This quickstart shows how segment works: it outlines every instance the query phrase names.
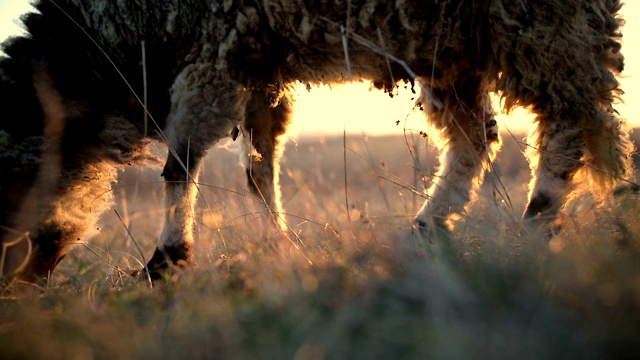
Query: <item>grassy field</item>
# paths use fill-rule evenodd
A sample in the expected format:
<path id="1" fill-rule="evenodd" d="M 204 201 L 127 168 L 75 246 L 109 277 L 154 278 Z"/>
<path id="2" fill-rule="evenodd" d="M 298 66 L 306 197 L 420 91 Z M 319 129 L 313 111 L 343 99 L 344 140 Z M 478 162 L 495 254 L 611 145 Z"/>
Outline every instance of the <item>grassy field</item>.
<path id="1" fill-rule="evenodd" d="M 127 229 L 148 259 L 160 234 L 162 207 L 160 173 L 130 168 L 118 183 L 116 211 L 104 215 L 99 237 L 79 246 L 63 261 L 45 288 L 33 288 L 25 294 L 5 293 L 0 302 L 0 359 L 63 359 L 164 358 L 221 359 L 579 359 L 636 358 L 640 355 L 640 195 L 623 192 L 599 209 L 584 194 L 571 201 L 563 212 L 564 230 L 548 243 L 526 232 L 519 219 L 525 204 L 529 172 L 516 137 L 504 136 L 504 150 L 475 202 L 450 235 L 429 243 L 411 236 L 409 228 L 411 218 L 423 200 L 411 190 L 422 191 L 437 160 L 421 138 L 349 136 L 343 148 L 343 138 L 302 138 L 288 144 L 281 178 L 288 224 L 298 237 L 284 238 L 273 231 L 256 201 L 246 194 L 244 171 L 239 165 L 239 154 L 224 150 L 214 151 L 205 164 L 198 207 L 196 266 L 150 288 L 149 283 L 129 278 L 127 270 L 140 268 L 142 259 Z M 425 174 L 414 171 L 417 164 Z"/>

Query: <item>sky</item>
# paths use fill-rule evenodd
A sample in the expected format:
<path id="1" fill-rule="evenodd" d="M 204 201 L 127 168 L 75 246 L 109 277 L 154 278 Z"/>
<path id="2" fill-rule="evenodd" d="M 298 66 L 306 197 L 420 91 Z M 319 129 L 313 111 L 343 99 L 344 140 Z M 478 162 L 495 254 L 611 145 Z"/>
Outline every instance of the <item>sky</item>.
<path id="1" fill-rule="evenodd" d="M 347 85 L 314 87 L 309 93 L 301 86 L 296 89 L 296 102 L 294 118 L 294 131 L 302 135 L 311 134 L 321 134 L 342 133 L 343 129 L 351 133 L 365 133 L 369 135 L 392 134 L 403 134 L 403 128 L 420 131 L 426 129 L 424 116 L 413 109 L 412 99 L 415 95 L 401 87 L 398 95 L 391 99 L 385 94 L 376 90 L 370 91 L 370 84 L 355 83 Z M 614 106 L 631 126 L 640 128 L 640 0 L 627 0 L 622 10 L 622 14 L 627 21 L 623 29 L 623 52 L 627 61 L 621 82 L 625 93 L 623 97 L 624 103 Z M 21 14 L 31 9 L 27 0 L 0 0 L 0 39 L 22 32 L 17 19 Z M 518 109 L 508 115 L 499 112 L 497 119 L 502 130 L 521 131 L 529 127 L 533 118 L 525 109 Z M 494 109 L 501 109 L 496 100 Z M 395 124 L 399 119 L 400 125 Z"/>

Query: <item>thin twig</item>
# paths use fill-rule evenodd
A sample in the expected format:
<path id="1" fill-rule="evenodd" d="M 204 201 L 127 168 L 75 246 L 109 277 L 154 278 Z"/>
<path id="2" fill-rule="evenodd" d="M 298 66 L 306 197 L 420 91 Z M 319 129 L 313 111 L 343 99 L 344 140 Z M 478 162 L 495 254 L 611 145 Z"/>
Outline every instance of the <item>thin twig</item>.
<path id="1" fill-rule="evenodd" d="M 410 184 L 396 175 L 392 174 L 387 170 L 373 163 L 367 159 L 361 154 L 350 148 L 347 148 L 351 153 L 357 156 L 363 160 L 367 162 L 372 166 L 377 168 L 383 171 L 387 176 L 378 175 L 378 177 L 391 183 L 403 189 L 407 190 L 420 197 L 426 200 L 433 201 L 433 199 L 427 194 L 421 191 L 419 191 Z M 466 218 L 468 215 L 464 209 L 461 211 L 456 213 L 462 217 Z"/>
<path id="2" fill-rule="evenodd" d="M 405 61 L 394 56 L 388 52 L 382 49 L 374 43 L 360 35 L 347 29 L 333 21 L 320 15 L 318 18 L 327 22 L 332 25 L 341 29 L 341 31 L 345 31 L 345 35 L 352 39 L 357 43 L 367 48 L 373 52 L 386 57 L 402 66 L 403 68 L 412 79 L 420 84 L 422 92 L 428 97 L 432 105 L 439 109 L 443 109 L 444 107 L 443 103 L 439 100 L 431 93 L 430 89 L 420 82 L 418 75 L 411 69 Z"/>
<path id="3" fill-rule="evenodd" d="M 387 65 L 387 69 L 389 73 L 391 84 L 395 84 L 397 82 L 396 81 L 393 75 L 390 61 L 389 57 L 385 54 L 385 61 Z M 385 45 L 384 38 L 383 39 L 382 34 L 380 29 L 378 26 L 377 30 L 378 38 L 380 44 L 384 49 Z"/>
<path id="4" fill-rule="evenodd" d="M 353 154 L 359 157 L 363 160 L 367 162 L 373 167 L 378 169 L 384 172 L 387 177 L 379 175 L 380 177 L 389 181 L 397 185 L 402 188 L 406 189 L 419 195 L 426 199 L 428 196 L 423 193 L 418 191 L 410 184 L 396 175 L 391 173 L 387 169 L 383 168 L 367 159 L 362 155 L 352 149 L 347 147 L 347 150 Z M 392 177 L 395 180 L 391 180 Z"/>
<path id="5" fill-rule="evenodd" d="M 431 89 L 433 89 L 433 84 L 435 77 L 435 71 L 437 59 L 437 52 L 439 44 L 440 33 L 439 32 L 436 38 L 434 49 L 433 57 L 433 61 L 431 75 L 431 81 L 430 79 L 431 85 Z"/>
<path id="6" fill-rule="evenodd" d="M 92 253 L 107 264 L 113 270 L 121 274 L 132 276 L 129 272 L 121 269 L 117 264 L 120 260 L 114 259 L 110 254 L 108 250 L 103 250 L 98 247 L 85 242 L 76 242 L 74 243 L 70 243 L 76 245 L 80 245 Z M 139 260 L 130 254 L 124 254 L 131 256 L 142 266 L 145 266 Z M 98 251 L 104 252 L 108 259 L 101 255 Z"/>
<path id="7" fill-rule="evenodd" d="M 343 25 L 340 26 L 341 30 L 342 38 L 343 50 L 345 58 L 346 68 L 347 68 L 348 80 L 352 82 L 353 78 L 351 67 L 349 54 L 348 50 L 348 46 L 347 31 Z"/>
<path id="8" fill-rule="evenodd" d="M 369 145 L 368 137 L 363 129 L 362 134 L 364 142 L 365 148 L 367 150 L 368 160 L 370 164 L 374 164 L 374 156 L 372 151 Z M 379 178 L 377 182 L 382 197 L 386 207 L 388 211 L 391 211 L 391 206 L 386 193 L 383 188 L 382 183 Z M 371 166 L 376 176 L 380 177 L 379 169 L 375 166 Z"/>
<path id="9" fill-rule="evenodd" d="M 344 188 L 345 198 L 346 212 L 347 218 L 349 225 L 351 225 L 350 214 L 350 210 L 348 196 L 348 187 L 347 164 L 347 157 L 346 153 L 347 149 L 346 142 L 346 124 L 343 128 L 343 157 L 344 179 Z"/>
<path id="10" fill-rule="evenodd" d="M 190 142 L 191 136 L 187 137 L 187 141 L 186 162 L 186 168 L 184 169 L 186 177 L 185 186 L 185 192 L 189 192 L 188 186 L 189 182 L 195 182 L 192 177 L 190 173 L 189 165 L 190 159 Z"/>
<path id="11" fill-rule="evenodd" d="M 83 32 L 87 37 L 98 49 L 102 53 L 125 83 L 138 103 L 142 105 L 144 110 L 152 121 L 156 127 L 162 140 L 168 143 L 167 139 L 158 123 L 157 123 L 155 119 L 149 112 L 144 101 L 142 101 L 136 92 L 123 74 L 115 63 L 102 47 L 99 45 L 83 27 L 55 1 L 51 0 L 51 2 Z"/>
<path id="12" fill-rule="evenodd" d="M 415 144 L 415 140 L 413 135 L 413 131 L 411 131 L 412 139 L 410 140 L 407 135 L 407 122 L 409 115 L 408 113 L 404 120 L 403 131 L 403 135 L 407 148 L 412 159 L 413 164 L 412 169 L 413 167 L 414 177 L 413 188 L 417 190 L 418 189 L 417 185 L 418 181 L 418 173 L 421 179 L 424 175 L 424 174 L 420 165 L 419 156 L 417 152 L 417 148 Z M 412 205 L 413 209 L 411 209 L 415 211 L 417 206 L 417 202 L 416 193 L 414 193 L 412 197 Z"/>
<path id="13" fill-rule="evenodd" d="M 130 231 L 128 227 L 123 220 L 117 209 L 114 209 L 114 211 L 120 221 L 125 229 L 127 233 L 137 249 L 142 259 L 144 264 L 144 268 L 150 288 L 153 288 L 153 282 L 152 282 L 146 259 L 140 247 Z"/>
<path id="14" fill-rule="evenodd" d="M 417 190 L 419 180 L 422 179 L 422 169 L 420 157 L 419 145 L 415 138 L 415 133 L 412 133 L 412 144 L 414 155 L 415 155 L 414 160 L 414 167 L 413 172 L 414 178 L 413 180 L 414 186 Z M 414 194 L 413 199 L 413 209 L 417 211 L 417 198 Z"/>
<path id="15" fill-rule="evenodd" d="M 143 40 L 141 41 L 142 59 L 142 64 L 143 86 L 143 95 L 144 109 L 148 109 L 148 95 L 147 78 L 146 55 L 146 50 L 145 41 Z M 143 136 L 147 138 L 148 130 L 148 111 L 145 110 L 143 113 Z"/>

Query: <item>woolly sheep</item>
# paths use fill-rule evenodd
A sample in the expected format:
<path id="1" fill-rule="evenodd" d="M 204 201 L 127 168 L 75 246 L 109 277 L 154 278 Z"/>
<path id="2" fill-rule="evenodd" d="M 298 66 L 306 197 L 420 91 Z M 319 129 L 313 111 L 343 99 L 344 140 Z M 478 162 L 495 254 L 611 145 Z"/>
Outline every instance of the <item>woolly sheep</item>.
<path id="1" fill-rule="evenodd" d="M 369 79 L 377 87 L 390 92 L 398 81 L 419 82 L 430 119 L 440 131 L 440 166 L 425 203 L 413 222 L 416 233 L 429 236 L 433 230 L 443 226 L 468 203 L 501 142 L 488 96 L 492 91 L 502 96 L 506 109 L 524 105 L 537 115 L 537 128 L 529 155 L 533 176 L 524 217 L 535 228 L 552 231 L 559 211 L 572 187 L 574 176 L 584 163 L 598 195 L 606 192 L 618 178 L 630 176 L 628 136 L 611 103 L 621 94 L 616 77 L 623 69 L 618 0 L 450 0 L 323 0 L 319 1 L 275 0 L 206 1 L 192 0 L 121 1 L 93 0 L 37 0 L 37 11 L 22 18 L 29 35 L 9 39 L 1 47 L 8 56 L 0 59 L 0 165 L 4 173 L 0 181 L 0 239 L 2 246 L 0 277 L 19 277 L 32 282 L 47 276 L 76 242 L 92 236 L 99 214 L 112 205 L 111 187 L 118 169 L 127 164 L 148 160 L 147 139 L 162 140 L 170 149 L 162 175 L 166 181 L 164 226 L 159 245 L 147 266 L 155 279 L 173 264 L 184 265 L 192 258 L 195 188 L 201 157 L 220 139 L 242 133 L 249 148 L 261 155 L 261 162 L 246 156 L 250 188 L 276 214 L 281 212 L 277 183 L 280 142 L 292 112 L 288 86 L 294 82 L 335 84 Z M 146 90 L 149 124 L 138 97 Z"/>

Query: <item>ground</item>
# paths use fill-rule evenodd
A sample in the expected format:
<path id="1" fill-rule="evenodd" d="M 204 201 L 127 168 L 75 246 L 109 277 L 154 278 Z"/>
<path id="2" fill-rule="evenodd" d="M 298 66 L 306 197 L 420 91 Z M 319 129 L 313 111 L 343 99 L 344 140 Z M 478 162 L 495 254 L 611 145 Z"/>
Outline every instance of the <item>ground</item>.
<path id="1" fill-rule="evenodd" d="M 407 136 L 368 137 L 364 136 L 302 138 L 288 144 L 283 163 L 283 201 L 294 236 L 289 240 L 276 234 L 248 194 L 238 154 L 218 149 L 208 156 L 200 183 L 195 267 L 154 285 L 132 278 L 123 270 L 138 269 L 144 262 L 136 243 L 148 260 L 160 232 L 162 180 L 157 172 L 132 168 L 123 174 L 115 191 L 118 198 L 115 210 L 104 215 L 99 236 L 80 246 L 61 263 L 45 288 L 23 286 L 31 291 L 3 294 L 0 309 L 0 353 L 7 358 L 266 358 L 320 359 L 591 358 L 624 358 L 640 351 L 636 337 L 640 330 L 640 207 L 637 194 L 621 191 L 600 209 L 581 194 L 564 209 L 564 230 L 548 243 L 527 232 L 519 219 L 525 204 L 529 171 L 520 150 L 522 135 L 504 136 L 504 148 L 480 195 L 452 232 L 433 242 L 413 238 L 408 230 L 413 215 L 422 202 L 423 181 L 435 165 L 434 154 L 419 134 Z M 412 170 L 418 165 L 425 174 Z"/>

